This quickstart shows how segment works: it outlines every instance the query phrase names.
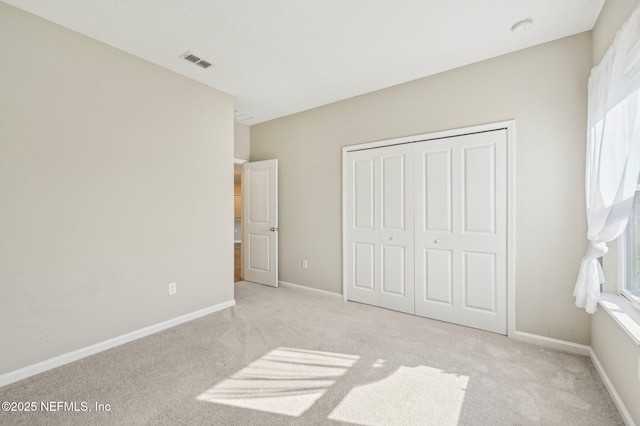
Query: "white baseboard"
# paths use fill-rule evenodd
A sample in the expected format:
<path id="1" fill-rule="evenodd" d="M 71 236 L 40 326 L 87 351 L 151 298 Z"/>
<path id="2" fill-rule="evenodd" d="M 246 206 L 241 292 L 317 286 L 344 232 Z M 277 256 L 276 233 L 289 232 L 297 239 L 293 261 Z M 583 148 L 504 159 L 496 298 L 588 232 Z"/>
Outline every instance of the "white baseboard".
<path id="1" fill-rule="evenodd" d="M 627 426 L 636 426 L 636 425 L 625 405 L 608 376 L 605 370 L 594 351 L 590 348 L 589 355 L 595 368 L 604 384 L 623 420 Z"/>
<path id="2" fill-rule="evenodd" d="M 514 340 L 532 344 L 560 351 L 583 356 L 589 356 L 591 350 L 590 346 L 575 343 L 566 341 L 533 334 L 517 331 L 508 336 Z"/>
<path id="3" fill-rule="evenodd" d="M 330 296 L 330 297 L 342 299 L 342 295 L 340 294 L 327 291 L 313 288 L 297 284 L 287 282 L 283 281 L 279 281 L 279 285 L 283 287 L 296 289 L 299 290 L 318 294 L 322 294 L 326 296 Z"/>
<path id="4" fill-rule="evenodd" d="M 70 352 L 49 359 L 11 372 L 0 375 L 0 387 L 13 383 L 26 378 L 89 356 L 138 339 L 164 330 L 178 325 L 222 310 L 236 305 L 235 299 L 222 303 L 199 310 L 156 324 L 101 342 Z"/>

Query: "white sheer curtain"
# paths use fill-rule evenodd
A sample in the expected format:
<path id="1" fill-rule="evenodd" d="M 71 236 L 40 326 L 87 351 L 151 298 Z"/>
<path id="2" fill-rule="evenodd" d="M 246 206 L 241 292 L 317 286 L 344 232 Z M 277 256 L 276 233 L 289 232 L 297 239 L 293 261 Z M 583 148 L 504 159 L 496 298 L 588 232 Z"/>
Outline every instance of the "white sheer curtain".
<path id="1" fill-rule="evenodd" d="M 595 312 L 600 293 L 600 284 L 604 282 L 604 275 L 598 259 L 608 252 L 607 243 L 621 236 L 627 224 L 640 170 L 640 5 L 634 11 L 619 31 L 614 41 L 599 65 L 592 70 L 588 88 L 588 124 L 585 186 L 586 190 L 588 234 L 588 247 L 582 259 L 574 292 L 576 306 L 583 308 L 589 313 Z"/>

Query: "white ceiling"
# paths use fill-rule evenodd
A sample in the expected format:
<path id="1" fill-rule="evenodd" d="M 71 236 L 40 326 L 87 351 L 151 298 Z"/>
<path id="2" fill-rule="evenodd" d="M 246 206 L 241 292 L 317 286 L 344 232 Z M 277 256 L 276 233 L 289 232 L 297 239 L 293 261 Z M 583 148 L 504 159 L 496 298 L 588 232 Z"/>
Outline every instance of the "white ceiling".
<path id="1" fill-rule="evenodd" d="M 254 116 L 243 124 L 254 124 L 387 87 L 592 29 L 605 0 L 134 0 L 3 0 L 10 4 L 166 68 L 233 95 L 238 109 Z M 216 65 L 205 70 L 183 60 L 179 56 L 188 50 Z M 535 24 L 531 30 L 519 33 L 510 32 L 511 25 L 524 18 L 534 18 Z"/>

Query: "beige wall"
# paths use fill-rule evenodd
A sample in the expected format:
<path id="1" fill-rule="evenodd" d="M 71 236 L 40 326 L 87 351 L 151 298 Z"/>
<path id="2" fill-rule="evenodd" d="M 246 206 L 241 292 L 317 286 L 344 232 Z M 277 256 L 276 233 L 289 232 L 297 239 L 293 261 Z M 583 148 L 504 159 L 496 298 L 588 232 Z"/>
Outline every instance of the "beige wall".
<path id="1" fill-rule="evenodd" d="M 637 400 L 640 393 L 640 385 L 639 370 L 640 349 L 607 312 L 601 308 L 592 318 L 591 341 L 593 350 L 600 361 L 606 373 L 636 424 L 640 424 L 640 405 Z M 593 42 L 593 66 L 599 62 L 613 41 L 618 30 L 640 2 L 639 0 L 607 0 L 592 32 Z M 604 265 L 606 277 L 605 291 L 612 292 L 617 292 L 617 244 L 611 242 L 609 251 L 604 260 Z"/>
<path id="2" fill-rule="evenodd" d="M 0 50 L 3 54 L 0 84 L 0 374 L 185 314 L 233 299 L 232 253 L 233 153 L 233 101 L 231 97 L 0 2 Z M 169 298 L 167 294 L 169 282 L 177 282 L 177 294 Z"/>
<path id="3" fill-rule="evenodd" d="M 578 35 L 283 118 L 251 127 L 251 157 L 253 161 L 278 157 L 280 168 L 280 280 L 338 293 L 342 291 L 341 208 L 341 148 L 347 145 L 511 119 L 515 119 L 517 128 L 516 159 L 516 328 L 521 331 L 584 344 L 589 344 L 589 317 L 574 306 L 572 293 L 581 256 L 585 247 L 584 172 L 586 109 L 586 86 L 592 59 L 591 32 Z M 310 260 L 308 270 L 301 269 L 302 258 Z"/>
<path id="4" fill-rule="evenodd" d="M 640 424 L 640 378 L 638 377 L 640 365 L 640 348 L 601 306 L 593 317 L 591 330 L 592 348 L 596 354 L 606 373 L 636 424 Z"/>
<path id="5" fill-rule="evenodd" d="M 250 127 L 246 125 L 241 124 L 234 122 L 234 158 L 248 161 L 250 158 Z"/>

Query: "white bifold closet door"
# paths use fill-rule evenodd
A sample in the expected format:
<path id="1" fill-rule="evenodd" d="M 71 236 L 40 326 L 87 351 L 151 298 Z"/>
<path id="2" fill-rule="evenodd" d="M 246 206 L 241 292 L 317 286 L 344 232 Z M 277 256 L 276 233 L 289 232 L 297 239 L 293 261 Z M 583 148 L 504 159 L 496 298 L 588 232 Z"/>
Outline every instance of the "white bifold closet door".
<path id="1" fill-rule="evenodd" d="M 346 157 L 347 164 L 346 299 L 504 334 L 507 330 L 506 240 L 506 190 L 507 186 L 506 129 L 386 147 L 349 152 Z"/>
<path id="2" fill-rule="evenodd" d="M 500 130 L 416 143 L 414 156 L 416 173 L 415 186 L 415 286 L 416 290 L 415 311 L 418 315 L 482 329 L 503 334 L 507 333 L 506 242 L 506 143 L 507 139 L 506 130 Z"/>
<path id="3" fill-rule="evenodd" d="M 414 313 L 414 255 L 413 202 L 414 198 L 413 185 L 413 147 L 408 144 L 381 148 L 351 152 L 348 157 L 347 211 L 349 216 L 347 265 L 349 281 L 348 296 L 351 300 L 409 313 Z"/>

